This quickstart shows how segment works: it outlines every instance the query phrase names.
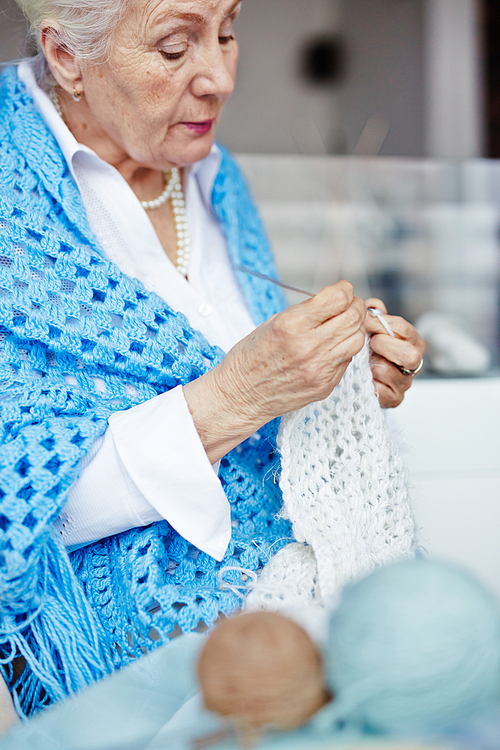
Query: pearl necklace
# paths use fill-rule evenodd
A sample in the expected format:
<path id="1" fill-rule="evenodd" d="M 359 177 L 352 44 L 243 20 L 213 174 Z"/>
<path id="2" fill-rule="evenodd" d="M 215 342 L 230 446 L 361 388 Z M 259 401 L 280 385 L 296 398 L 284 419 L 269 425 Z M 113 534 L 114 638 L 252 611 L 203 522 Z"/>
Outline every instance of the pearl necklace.
<path id="1" fill-rule="evenodd" d="M 178 169 L 174 167 L 170 172 L 171 176 L 161 194 L 158 198 L 148 201 L 140 201 L 142 207 L 146 210 L 152 210 L 159 207 L 170 199 L 175 223 L 177 252 L 176 261 L 176 268 L 186 279 L 188 275 L 188 269 L 190 257 L 190 239 L 187 221 L 187 216 L 184 197 Z M 64 120 L 56 91 L 52 89 L 49 95 L 51 101 L 59 116 Z"/>
<path id="2" fill-rule="evenodd" d="M 141 201 L 141 206 L 146 210 L 154 209 L 162 205 L 170 198 L 173 213 L 176 233 L 177 254 L 176 261 L 176 269 L 187 279 L 190 254 L 190 239 L 187 221 L 187 216 L 184 197 L 178 169 L 174 167 L 171 171 L 171 177 L 161 195 L 156 199 L 149 201 Z"/>
<path id="3" fill-rule="evenodd" d="M 169 199 L 176 184 L 179 178 L 177 170 L 174 171 L 175 168 L 170 171 L 170 179 L 167 180 L 168 172 L 163 172 L 166 184 L 163 192 L 155 199 L 147 201 L 140 201 L 142 207 L 146 210 L 152 210 L 161 206 Z"/>

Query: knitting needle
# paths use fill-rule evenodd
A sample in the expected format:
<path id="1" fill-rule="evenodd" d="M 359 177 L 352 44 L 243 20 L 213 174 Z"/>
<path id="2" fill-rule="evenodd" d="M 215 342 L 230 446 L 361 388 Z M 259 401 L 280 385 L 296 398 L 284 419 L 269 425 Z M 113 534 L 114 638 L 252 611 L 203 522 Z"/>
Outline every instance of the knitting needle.
<path id="1" fill-rule="evenodd" d="M 377 318 L 390 337 L 396 338 L 395 334 L 383 316 L 383 312 L 379 308 L 371 307 L 367 308 L 368 313 Z"/>
<path id="2" fill-rule="evenodd" d="M 314 293 L 289 285 L 282 282 L 272 277 L 263 274 L 240 265 L 235 265 L 236 270 L 256 277 L 270 282 L 282 288 L 300 293 L 309 297 L 313 297 L 316 295 Z"/>
<path id="3" fill-rule="evenodd" d="M 313 298 L 316 295 L 310 292 L 284 283 L 274 278 L 253 270 L 247 268 L 243 266 L 236 265 L 234 269 L 252 275 L 256 277 L 270 282 L 282 288 L 300 293 Z M 383 316 L 383 312 L 378 308 L 372 307 L 368 307 L 367 310 L 373 317 L 377 317 L 389 336 L 397 337 Z"/>

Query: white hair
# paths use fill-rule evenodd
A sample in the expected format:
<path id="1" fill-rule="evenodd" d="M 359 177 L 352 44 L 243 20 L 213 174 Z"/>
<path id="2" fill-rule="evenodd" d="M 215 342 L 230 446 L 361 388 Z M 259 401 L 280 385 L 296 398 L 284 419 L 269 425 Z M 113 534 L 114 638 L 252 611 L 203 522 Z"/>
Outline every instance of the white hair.
<path id="1" fill-rule="evenodd" d="M 30 33 L 39 51 L 34 63 L 35 74 L 39 84 L 47 90 L 56 85 L 40 47 L 39 38 L 41 22 L 47 19 L 55 20 L 62 29 L 57 35 L 59 44 L 77 58 L 85 62 L 95 63 L 104 61 L 109 54 L 112 42 L 113 33 L 123 18 L 128 8 L 129 0 L 16 0 L 30 24 Z"/>

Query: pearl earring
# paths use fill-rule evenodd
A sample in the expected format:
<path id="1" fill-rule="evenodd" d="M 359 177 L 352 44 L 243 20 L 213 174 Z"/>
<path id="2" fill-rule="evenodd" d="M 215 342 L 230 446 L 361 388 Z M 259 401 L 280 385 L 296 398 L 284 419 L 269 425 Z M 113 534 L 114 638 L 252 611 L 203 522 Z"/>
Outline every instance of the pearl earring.
<path id="1" fill-rule="evenodd" d="M 74 101 L 78 102 L 82 99 L 81 98 L 83 92 L 74 88 L 73 90 L 72 97 Z"/>

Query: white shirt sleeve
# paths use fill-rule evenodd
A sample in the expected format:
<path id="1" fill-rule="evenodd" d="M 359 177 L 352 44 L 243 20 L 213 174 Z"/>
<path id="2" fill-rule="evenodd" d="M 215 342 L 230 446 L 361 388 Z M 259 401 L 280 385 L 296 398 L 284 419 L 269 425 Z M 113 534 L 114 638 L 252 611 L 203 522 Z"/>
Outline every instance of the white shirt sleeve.
<path id="1" fill-rule="evenodd" d="M 185 400 L 182 387 L 178 387 L 126 411 L 115 413 L 109 420 L 109 427 L 104 436 L 95 443 L 92 450 L 82 462 L 80 479 L 71 487 L 68 500 L 54 526 L 65 546 L 74 549 L 109 535 L 164 519 L 189 542 L 219 561 L 223 558 L 231 535 L 230 506 L 216 474 L 207 457 Z"/>

